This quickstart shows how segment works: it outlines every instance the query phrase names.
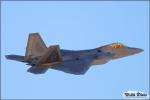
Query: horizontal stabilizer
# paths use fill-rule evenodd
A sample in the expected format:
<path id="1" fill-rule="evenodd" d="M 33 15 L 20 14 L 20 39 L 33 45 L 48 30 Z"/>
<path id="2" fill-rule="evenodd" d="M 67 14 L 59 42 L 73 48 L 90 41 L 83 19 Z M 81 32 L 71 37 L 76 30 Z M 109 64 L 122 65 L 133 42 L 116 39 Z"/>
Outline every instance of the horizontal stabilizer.
<path id="1" fill-rule="evenodd" d="M 10 60 L 14 60 L 18 61 L 23 62 L 25 61 L 25 57 L 24 56 L 16 55 L 6 55 L 5 57 Z"/>
<path id="2" fill-rule="evenodd" d="M 48 68 L 39 67 L 35 66 L 31 67 L 27 70 L 27 71 L 34 74 L 41 74 L 45 73 L 48 69 Z"/>

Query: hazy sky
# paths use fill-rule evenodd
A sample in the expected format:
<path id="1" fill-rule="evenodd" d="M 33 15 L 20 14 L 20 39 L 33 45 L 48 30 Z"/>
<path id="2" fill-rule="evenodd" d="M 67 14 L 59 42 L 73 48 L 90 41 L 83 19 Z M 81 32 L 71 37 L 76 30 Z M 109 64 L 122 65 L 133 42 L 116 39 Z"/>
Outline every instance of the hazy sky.
<path id="1" fill-rule="evenodd" d="M 103 1 L 94 1 L 96 2 L 88 1 L 61 1 L 63 2 L 58 1 L 56 2 L 52 1 L 48 2 L 36 1 L 26 2 L 28 1 L 20 2 L 16 1 L 10 2 L 5 2 L 3 1 L 1 6 L 2 10 L 1 15 L 1 25 L 2 29 L 1 38 L 1 85 L 2 95 L 1 95 L 3 99 L 71 99 L 69 98 L 76 99 L 89 99 L 93 98 L 98 99 L 107 98 L 123 98 L 121 94 L 129 90 L 140 91 L 147 93 L 149 93 L 148 84 L 149 86 L 149 37 L 149 23 L 149 13 L 148 9 L 149 7 L 148 2 L 132 2 L 126 1 L 122 2 L 110 1 L 105 2 Z M 102 46 L 108 44 L 116 42 L 120 42 L 132 47 L 135 47 L 144 49 L 144 52 L 135 55 L 120 59 L 112 61 L 106 64 L 102 65 L 92 66 L 88 72 L 84 75 L 74 75 L 68 74 L 50 69 L 47 73 L 40 75 L 34 75 L 25 71 L 30 67 L 22 63 L 8 60 L 3 55 L 13 54 L 24 55 L 28 36 L 31 32 L 39 32 L 45 42 L 47 46 L 59 44 L 61 48 L 75 50 L 90 49 Z"/>

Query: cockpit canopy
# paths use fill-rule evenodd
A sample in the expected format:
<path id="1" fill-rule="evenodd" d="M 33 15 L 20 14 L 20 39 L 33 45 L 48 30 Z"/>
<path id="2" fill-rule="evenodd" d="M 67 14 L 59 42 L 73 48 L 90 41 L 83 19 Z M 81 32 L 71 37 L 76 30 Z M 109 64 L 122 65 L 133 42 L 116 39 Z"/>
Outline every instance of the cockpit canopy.
<path id="1" fill-rule="evenodd" d="M 127 47 L 123 44 L 121 43 L 114 43 L 111 45 L 110 46 L 115 49 L 123 48 Z"/>

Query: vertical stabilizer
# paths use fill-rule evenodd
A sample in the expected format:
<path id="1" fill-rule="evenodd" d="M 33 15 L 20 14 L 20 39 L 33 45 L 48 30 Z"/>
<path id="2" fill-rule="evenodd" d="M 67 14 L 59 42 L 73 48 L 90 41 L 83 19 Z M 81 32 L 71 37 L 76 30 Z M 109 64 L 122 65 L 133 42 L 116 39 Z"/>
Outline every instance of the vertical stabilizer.
<path id="1" fill-rule="evenodd" d="M 47 48 L 45 44 L 42 39 L 38 33 L 31 33 L 30 35 L 29 33 L 28 43 L 27 44 L 25 58 L 27 59 L 31 59 L 35 57 L 42 56 L 43 55 Z"/>

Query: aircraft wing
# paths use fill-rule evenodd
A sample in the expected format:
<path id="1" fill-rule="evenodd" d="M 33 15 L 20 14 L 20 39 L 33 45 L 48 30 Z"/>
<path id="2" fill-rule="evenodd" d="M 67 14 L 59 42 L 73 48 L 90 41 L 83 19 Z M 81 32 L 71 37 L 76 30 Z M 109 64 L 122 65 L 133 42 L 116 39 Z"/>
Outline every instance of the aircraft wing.
<path id="1" fill-rule="evenodd" d="M 83 59 L 79 60 L 72 60 L 64 62 L 59 66 L 50 67 L 53 69 L 59 70 L 64 72 L 78 75 L 83 74 L 85 74 L 90 67 L 92 63 L 93 60 L 89 59 Z"/>

